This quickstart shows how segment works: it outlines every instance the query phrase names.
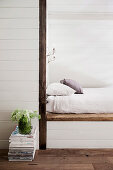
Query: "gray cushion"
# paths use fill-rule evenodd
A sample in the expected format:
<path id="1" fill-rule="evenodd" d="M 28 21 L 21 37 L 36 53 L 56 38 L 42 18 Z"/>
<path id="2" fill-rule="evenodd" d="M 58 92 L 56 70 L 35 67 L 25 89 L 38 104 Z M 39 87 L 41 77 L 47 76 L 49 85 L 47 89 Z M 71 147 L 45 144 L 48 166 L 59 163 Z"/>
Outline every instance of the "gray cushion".
<path id="1" fill-rule="evenodd" d="M 77 94 L 83 94 L 83 90 L 79 83 L 73 80 L 69 79 L 64 79 L 60 81 L 60 83 L 64 84 L 75 90 Z"/>

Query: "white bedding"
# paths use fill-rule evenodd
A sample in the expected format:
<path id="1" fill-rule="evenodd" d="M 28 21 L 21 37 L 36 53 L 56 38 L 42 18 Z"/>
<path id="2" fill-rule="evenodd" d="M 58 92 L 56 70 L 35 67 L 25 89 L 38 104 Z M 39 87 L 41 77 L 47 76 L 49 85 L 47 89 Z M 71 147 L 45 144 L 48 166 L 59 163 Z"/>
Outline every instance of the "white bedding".
<path id="1" fill-rule="evenodd" d="M 84 94 L 74 94 L 70 96 L 49 96 L 47 100 L 48 100 L 47 107 L 46 107 L 48 112 L 61 113 L 113 113 L 113 88 L 85 88 L 84 90 Z"/>

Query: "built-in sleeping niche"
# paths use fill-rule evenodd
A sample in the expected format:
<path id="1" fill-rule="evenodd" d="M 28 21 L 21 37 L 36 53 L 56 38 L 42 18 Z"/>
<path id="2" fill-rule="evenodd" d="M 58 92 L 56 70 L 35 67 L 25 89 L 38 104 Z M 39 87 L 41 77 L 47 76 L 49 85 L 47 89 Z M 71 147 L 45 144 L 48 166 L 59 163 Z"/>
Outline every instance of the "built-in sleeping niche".
<path id="1" fill-rule="evenodd" d="M 46 92 L 49 97 L 48 98 L 47 111 L 54 113 L 74 113 L 79 114 L 90 113 L 113 113 L 113 109 L 112 104 L 113 99 L 111 91 L 113 91 L 112 84 L 113 86 L 113 77 L 112 79 L 113 71 L 113 47 L 112 49 L 113 41 L 113 27 L 112 14 L 113 10 L 109 7 L 112 5 L 112 2 L 107 3 L 107 1 L 79 1 L 67 0 L 65 3 L 63 0 L 59 1 L 51 0 L 47 0 L 47 46 L 49 50 L 47 54 L 47 71 L 48 75 L 47 79 L 48 83 L 48 87 Z"/>

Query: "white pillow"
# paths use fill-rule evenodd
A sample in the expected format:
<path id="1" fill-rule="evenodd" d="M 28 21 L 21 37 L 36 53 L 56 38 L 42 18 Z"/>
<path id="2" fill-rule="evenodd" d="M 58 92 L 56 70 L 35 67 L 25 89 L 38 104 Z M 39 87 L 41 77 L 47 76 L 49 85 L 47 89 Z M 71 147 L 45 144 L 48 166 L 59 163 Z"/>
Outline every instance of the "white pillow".
<path id="1" fill-rule="evenodd" d="M 47 95 L 56 96 L 67 96 L 71 95 L 75 93 L 75 92 L 76 91 L 71 88 L 63 84 L 59 83 L 53 83 L 49 85 L 48 86 L 48 87 L 46 91 Z"/>

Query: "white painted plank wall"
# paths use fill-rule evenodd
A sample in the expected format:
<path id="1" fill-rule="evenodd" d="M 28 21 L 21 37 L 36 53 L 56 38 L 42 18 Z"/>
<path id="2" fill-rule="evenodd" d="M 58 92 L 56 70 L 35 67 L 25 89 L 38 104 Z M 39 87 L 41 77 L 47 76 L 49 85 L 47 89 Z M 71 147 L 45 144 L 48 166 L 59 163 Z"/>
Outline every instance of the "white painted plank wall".
<path id="1" fill-rule="evenodd" d="M 63 13 L 62 14 L 66 12 L 67 14 L 67 12 L 74 13 L 102 13 L 111 12 L 112 14 L 113 10 L 113 1 L 111 0 L 78 0 L 80 1 L 76 0 L 56 0 L 58 1 L 54 0 L 48 0 L 48 8 L 49 14 L 53 14 L 52 15 L 55 13 L 59 14 Z"/>
<path id="2" fill-rule="evenodd" d="M 113 43 L 113 1 L 111 0 L 107 1 L 107 0 L 101 1 L 103 0 L 79 0 L 81 1 L 75 0 L 60 0 L 56 1 L 48 0 L 48 8 L 49 18 L 48 22 L 49 28 L 48 35 L 49 33 L 49 39 L 48 43 L 50 48 L 56 47 L 56 58 L 55 62 L 51 62 L 49 65 L 50 77 L 50 82 L 60 81 L 62 79 L 67 77 L 73 79 L 78 80 L 83 87 L 104 87 L 113 85 L 113 77 L 112 79 L 113 71 L 113 47 L 112 49 Z"/>
<path id="3" fill-rule="evenodd" d="M 37 109 L 38 105 L 38 47 L 38 15 L 38 0 L 1 0 L 0 3 L 0 148 L 8 148 L 8 138 L 14 126 L 10 120 L 10 115 L 11 111 L 18 107 L 19 108 Z M 47 145 L 48 148 L 73 148 L 82 148 L 97 147 L 101 148 L 108 147 L 108 148 L 113 147 L 113 139 L 112 135 L 113 127 L 113 122 L 48 122 Z M 90 4 L 91 1 L 87 0 L 75 1 L 69 1 L 59 0 L 62 2 L 62 6 L 64 6 L 64 1 L 67 5 L 71 4 L 69 8 L 72 10 L 73 3 L 80 5 L 80 3 L 87 4 L 87 3 L 94 8 L 94 4 Z M 94 1 L 95 5 L 104 2 L 104 8 L 100 5 L 104 10 L 106 4 L 110 7 L 111 5 L 111 13 L 112 11 L 112 7 L 111 2 L 109 6 L 110 1 L 106 1 L 100 0 L 98 1 Z M 59 1 L 51 0 L 54 5 L 55 2 L 59 3 Z M 64 9 L 60 6 L 59 10 Z M 51 18 L 53 19 L 55 15 Z M 83 14 L 81 18 L 83 19 Z M 59 5 L 56 6 L 59 7 Z"/>
<path id="4" fill-rule="evenodd" d="M 39 56 L 39 0 L 1 0 L 0 3 L 0 148 L 8 148 L 8 138 L 15 125 L 15 124 L 10 121 L 10 114 L 13 110 L 17 108 L 30 109 L 34 109 L 34 110 L 38 109 L 38 72 L 39 68 L 38 64 Z"/>
<path id="5" fill-rule="evenodd" d="M 49 122 L 47 123 L 48 131 L 47 140 L 47 144 L 48 148 L 113 148 L 113 133 L 112 135 L 113 127 L 113 122 L 90 122 L 84 121 L 86 122 L 78 121 L 77 122 L 71 121 L 73 122 L 68 121 L 68 122 L 61 121 L 59 122 Z"/>

